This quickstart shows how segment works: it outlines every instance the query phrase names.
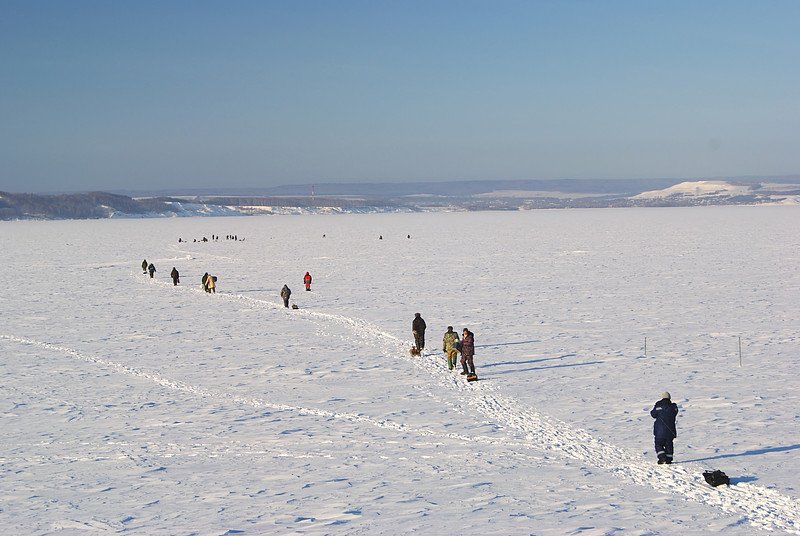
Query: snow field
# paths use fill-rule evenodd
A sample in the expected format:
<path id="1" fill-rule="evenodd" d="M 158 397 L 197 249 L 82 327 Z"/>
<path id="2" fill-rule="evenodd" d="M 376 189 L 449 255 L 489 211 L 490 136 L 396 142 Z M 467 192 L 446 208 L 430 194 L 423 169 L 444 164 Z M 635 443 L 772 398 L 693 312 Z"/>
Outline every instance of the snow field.
<path id="1" fill-rule="evenodd" d="M 749 533 L 756 528 L 798 532 L 796 391 L 798 289 L 796 212 L 789 207 L 549 212 L 532 214 L 456 214 L 321 216 L 11 224 L 1 237 L 14 275 L 2 307 L 6 323 L 0 333 L 4 377 L 10 378 L 2 401 L 4 430 L 10 430 L 2 449 L 5 528 L 41 533 L 87 530 L 219 534 L 232 529 L 253 533 L 402 533 L 410 531 L 476 533 Z M 649 408 L 663 389 L 669 389 L 681 408 L 675 466 L 654 466 Z M 448 370 L 438 351 L 447 324 L 476 332 L 476 363 L 481 383 L 469 385 Z M 429 324 L 426 358 L 409 357 L 411 317 L 419 310 Z M 226 235 L 229 226 L 247 241 L 178 244 L 189 232 Z M 731 489 L 710 489 L 699 474 L 707 467 L 722 468 L 735 480 Z M 285 281 L 293 288 L 298 311 L 284 310 L 276 293 Z M 207 295 L 198 288 L 204 270 L 219 276 L 219 294 Z M 136 270 L 144 255 L 160 270 L 153 281 Z M 306 269 L 315 277 L 312 293 L 305 293 L 299 281 Z M 174 289 L 167 276 L 173 264 L 181 271 L 182 285 Z M 745 366 L 739 369 L 735 340 L 742 334 Z M 745 237 L 749 255 L 728 258 Z"/>

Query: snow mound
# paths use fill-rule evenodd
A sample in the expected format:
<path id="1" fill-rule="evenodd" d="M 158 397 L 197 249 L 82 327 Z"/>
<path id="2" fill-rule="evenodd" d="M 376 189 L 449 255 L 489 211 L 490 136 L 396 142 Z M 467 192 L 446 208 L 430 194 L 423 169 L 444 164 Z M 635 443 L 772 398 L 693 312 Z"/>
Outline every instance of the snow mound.
<path id="1" fill-rule="evenodd" d="M 724 181 L 686 181 L 662 190 L 648 191 L 634 196 L 634 199 L 649 199 L 679 196 L 688 197 L 731 196 L 746 195 L 752 193 L 749 186 L 745 185 L 737 185 Z"/>

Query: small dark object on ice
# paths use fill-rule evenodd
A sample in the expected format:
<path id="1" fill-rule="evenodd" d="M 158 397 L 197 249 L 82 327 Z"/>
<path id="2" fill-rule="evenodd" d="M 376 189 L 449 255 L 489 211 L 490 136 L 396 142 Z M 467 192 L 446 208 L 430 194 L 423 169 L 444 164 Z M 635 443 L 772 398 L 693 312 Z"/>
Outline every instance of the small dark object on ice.
<path id="1" fill-rule="evenodd" d="M 418 356 L 421 354 L 420 350 L 418 350 L 416 346 L 412 346 L 409 351 L 412 356 Z"/>
<path id="2" fill-rule="evenodd" d="M 474 373 L 468 373 L 466 376 L 467 381 L 470 382 L 477 381 L 478 379 L 477 375 Z"/>
<path id="3" fill-rule="evenodd" d="M 714 487 L 716 487 L 724 484 L 725 485 L 730 486 L 730 480 L 728 476 L 723 472 L 719 470 L 712 471 L 706 471 L 702 474 L 707 483 Z"/>
<path id="4" fill-rule="evenodd" d="M 299 309 L 298 305 L 296 304 L 292 304 L 291 308 L 297 310 L 295 309 Z"/>

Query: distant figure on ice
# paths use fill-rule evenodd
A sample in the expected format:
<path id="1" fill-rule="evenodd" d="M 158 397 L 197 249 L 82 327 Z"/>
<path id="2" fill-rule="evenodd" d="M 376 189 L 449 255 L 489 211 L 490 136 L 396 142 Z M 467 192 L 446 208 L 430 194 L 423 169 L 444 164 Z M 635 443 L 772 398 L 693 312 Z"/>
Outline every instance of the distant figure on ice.
<path id="1" fill-rule="evenodd" d="M 411 238 L 409 233 L 407 236 L 408 240 L 409 239 Z"/>
<path id="2" fill-rule="evenodd" d="M 443 350 L 447 357 L 448 367 L 449 370 L 453 370 L 455 366 L 458 350 L 456 344 L 459 340 L 457 333 L 455 333 L 452 326 L 448 326 L 447 331 L 443 337 Z"/>
<path id="3" fill-rule="evenodd" d="M 210 275 L 206 272 L 202 277 L 201 282 L 203 289 L 205 292 L 209 292 L 208 284 L 207 283 L 209 276 Z"/>
<path id="4" fill-rule="evenodd" d="M 461 356 L 462 371 L 460 375 L 475 374 L 474 359 L 474 334 L 466 328 L 464 327 L 462 337 L 461 346 L 462 358 Z"/>
<path id="5" fill-rule="evenodd" d="M 217 277 L 209 274 L 206 279 L 207 292 L 211 293 L 215 293 Z"/>
<path id="6" fill-rule="evenodd" d="M 674 449 L 673 440 L 677 437 L 676 428 L 676 419 L 678 412 L 678 408 L 676 404 L 672 402 L 670 393 L 665 391 L 661 396 L 661 400 L 655 403 L 654 408 L 650 411 L 651 417 L 655 418 L 653 431 L 655 438 L 655 449 L 658 459 L 658 464 L 672 464 Z"/>
<path id="7" fill-rule="evenodd" d="M 379 240 L 382 240 L 383 239 L 382 235 L 379 235 Z"/>
<path id="8" fill-rule="evenodd" d="M 280 294 L 283 300 L 284 306 L 289 309 L 289 300 L 291 295 L 291 291 L 288 286 L 288 285 L 285 284 L 281 290 Z"/>
<path id="9" fill-rule="evenodd" d="M 415 313 L 415 317 L 412 323 L 412 331 L 414 338 L 415 342 L 415 346 L 421 355 L 424 349 L 425 343 L 425 336 L 426 324 L 420 313 Z"/>
<path id="10" fill-rule="evenodd" d="M 306 291 L 310 291 L 311 281 L 312 283 L 312 277 L 309 272 L 306 272 L 303 280 L 305 287 Z"/>
<path id="11" fill-rule="evenodd" d="M 147 272 L 148 267 L 148 263 L 145 258 L 145 260 L 143 260 L 141 267 L 142 265 L 143 274 L 146 274 Z"/>
<path id="12" fill-rule="evenodd" d="M 178 270 L 174 267 L 173 267 L 171 272 L 170 275 L 173 281 L 173 285 L 176 286 L 179 282 L 179 274 Z"/>
<path id="13" fill-rule="evenodd" d="M 149 272 L 150 278 L 153 278 L 156 271 L 156 269 L 155 267 L 151 262 L 147 268 L 148 272 Z"/>

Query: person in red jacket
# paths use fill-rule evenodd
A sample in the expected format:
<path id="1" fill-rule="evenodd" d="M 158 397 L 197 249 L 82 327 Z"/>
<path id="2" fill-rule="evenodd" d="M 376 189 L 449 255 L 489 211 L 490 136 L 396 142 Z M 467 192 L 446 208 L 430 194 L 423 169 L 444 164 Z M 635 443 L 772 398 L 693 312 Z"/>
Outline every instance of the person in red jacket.
<path id="1" fill-rule="evenodd" d="M 305 285 L 306 291 L 310 291 L 311 281 L 312 283 L 312 277 L 309 272 L 306 272 L 303 280 Z"/>

